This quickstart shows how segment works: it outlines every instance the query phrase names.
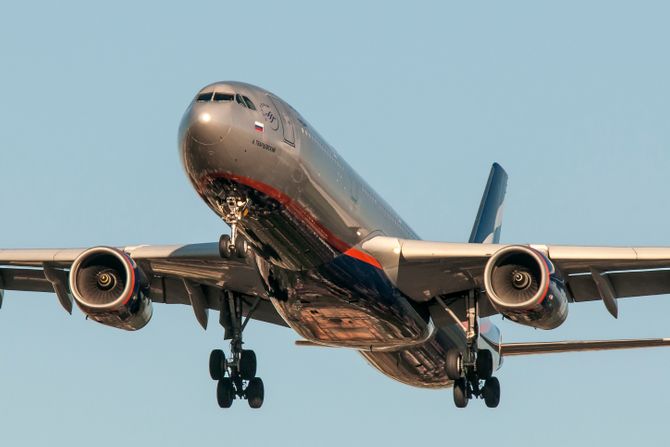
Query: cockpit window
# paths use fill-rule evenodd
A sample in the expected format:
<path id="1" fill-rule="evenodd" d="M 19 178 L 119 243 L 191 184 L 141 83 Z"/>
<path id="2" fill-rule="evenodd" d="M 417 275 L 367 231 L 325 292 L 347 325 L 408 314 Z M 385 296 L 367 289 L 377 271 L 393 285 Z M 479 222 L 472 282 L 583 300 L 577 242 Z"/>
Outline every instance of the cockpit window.
<path id="1" fill-rule="evenodd" d="M 237 94 L 235 96 L 236 102 L 244 107 L 248 107 L 247 106 L 243 99 L 241 95 Z"/>
<path id="2" fill-rule="evenodd" d="M 255 106 L 251 100 L 247 97 L 246 96 L 242 96 L 242 97 L 246 104 L 249 109 L 253 110 L 257 110 Z"/>
<path id="3" fill-rule="evenodd" d="M 212 92 L 208 92 L 206 93 L 202 93 L 197 96 L 197 101 L 205 102 L 206 101 L 210 101 L 212 97 L 213 93 Z"/>
<path id="4" fill-rule="evenodd" d="M 216 92 L 218 93 L 214 93 L 213 100 L 216 101 L 231 101 L 234 99 L 234 95 L 230 93 L 226 93 Z"/>

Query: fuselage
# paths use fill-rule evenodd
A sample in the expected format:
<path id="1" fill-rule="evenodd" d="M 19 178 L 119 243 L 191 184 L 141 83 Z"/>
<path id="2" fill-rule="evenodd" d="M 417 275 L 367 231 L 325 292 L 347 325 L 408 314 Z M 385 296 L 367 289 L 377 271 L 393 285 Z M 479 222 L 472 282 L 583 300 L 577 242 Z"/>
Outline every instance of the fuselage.
<path id="1" fill-rule="evenodd" d="M 274 306 L 287 323 L 306 340 L 325 345 L 359 349 L 371 364 L 394 379 L 416 386 L 437 387 L 450 385 L 444 371 L 445 350 L 466 343 L 460 332 L 437 331 L 424 308 L 408 299 L 392 285 L 376 260 L 357 248 L 368 238 L 380 235 L 417 239 L 417 235 L 393 210 L 336 152 L 297 111 L 276 96 L 258 87 L 236 82 L 219 82 L 203 88 L 187 109 L 179 130 L 180 153 L 187 175 L 198 193 L 213 211 L 223 218 L 230 213 L 230 198 L 244 205 L 244 216 L 238 223 L 238 230 L 251 245 Z"/>

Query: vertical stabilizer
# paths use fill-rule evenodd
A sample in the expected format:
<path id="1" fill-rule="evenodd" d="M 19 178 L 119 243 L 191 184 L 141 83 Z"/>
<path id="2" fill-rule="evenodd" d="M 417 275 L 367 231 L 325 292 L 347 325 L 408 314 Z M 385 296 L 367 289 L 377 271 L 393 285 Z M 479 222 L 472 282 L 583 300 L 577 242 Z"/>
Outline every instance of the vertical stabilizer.
<path id="1" fill-rule="evenodd" d="M 502 167 L 497 163 L 493 163 L 487 183 L 481 201 L 480 205 L 472 230 L 469 240 L 470 243 L 498 243 L 500 238 L 505 195 L 507 186 L 508 175 Z"/>

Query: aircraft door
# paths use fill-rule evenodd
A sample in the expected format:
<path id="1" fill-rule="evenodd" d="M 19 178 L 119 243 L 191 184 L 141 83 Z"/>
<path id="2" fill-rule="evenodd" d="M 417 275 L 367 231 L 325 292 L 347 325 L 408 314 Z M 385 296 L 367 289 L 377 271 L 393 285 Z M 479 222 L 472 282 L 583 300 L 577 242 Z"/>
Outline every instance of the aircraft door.
<path id="1" fill-rule="evenodd" d="M 287 110 L 286 106 L 278 99 L 268 95 L 275 107 L 279 112 L 281 119 L 283 131 L 284 141 L 292 146 L 295 146 L 295 128 L 293 118 Z"/>

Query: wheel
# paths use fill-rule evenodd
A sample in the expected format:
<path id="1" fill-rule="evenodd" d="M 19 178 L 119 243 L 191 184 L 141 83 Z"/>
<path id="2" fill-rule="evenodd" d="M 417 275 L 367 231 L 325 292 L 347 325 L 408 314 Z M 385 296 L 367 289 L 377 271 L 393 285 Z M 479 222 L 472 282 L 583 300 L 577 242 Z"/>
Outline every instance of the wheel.
<path id="1" fill-rule="evenodd" d="M 465 378 L 460 378 L 454 381 L 453 392 L 454 402 L 457 408 L 464 408 L 467 406 L 469 399 L 467 391 L 467 386 Z"/>
<path id="2" fill-rule="evenodd" d="M 234 384 L 230 378 L 224 378 L 218 382 L 217 389 L 217 397 L 218 405 L 222 408 L 231 408 L 235 395 Z"/>
<path id="3" fill-rule="evenodd" d="M 447 376 L 450 380 L 458 380 L 461 376 L 462 353 L 455 349 L 447 350 L 446 363 L 445 367 Z"/>
<path id="4" fill-rule="evenodd" d="M 491 377 L 486 380 L 482 392 L 484 398 L 486 406 L 490 408 L 495 408 L 499 405 L 500 399 L 500 385 L 499 380 L 495 377 Z"/>
<path id="5" fill-rule="evenodd" d="M 256 376 L 257 364 L 256 356 L 254 350 L 242 350 L 240 357 L 239 368 L 240 375 L 243 380 L 251 380 Z"/>
<path id="6" fill-rule="evenodd" d="M 225 373 L 227 368 L 225 355 L 222 350 L 216 349 L 211 352 L 209 360 L 209 369 L 210 375 L 213 380 L 221 380 L 225 377 Z"/>
<path id="7" fill-rule="evenodd" d="M 261 407 L 264 401 L 264 385 L 262 379 L 255 377 L 249 381 L 246 390 L 246 396 L 248 403 L 250 407 L 256 409 Z"/>
<path id="8" fill-rule="evenodd" d="M 246 240 L 242 237 L 238 236 L 236 239 L 235 244 L 235 253 L 237 257 L 241 258 L 245 258 L 247 255 L 248 245 Z"/>
<path id="9" fill-rule="evenodd" d="M 483 380 L 489 379 L 492 375 L 493 371 L 493 358 L 492 354 L 489 350 L 483 349 L 478 351 L 476 361 L 476 371 L 479 378 Z"/>
<path id="10" fill-rule="evenodd" d="M 230 235 L 222 235 L 219 240 L 219 251 L 220 257 L 224 258 L 226 259 L 231 257 L 230 239 Z"/>

